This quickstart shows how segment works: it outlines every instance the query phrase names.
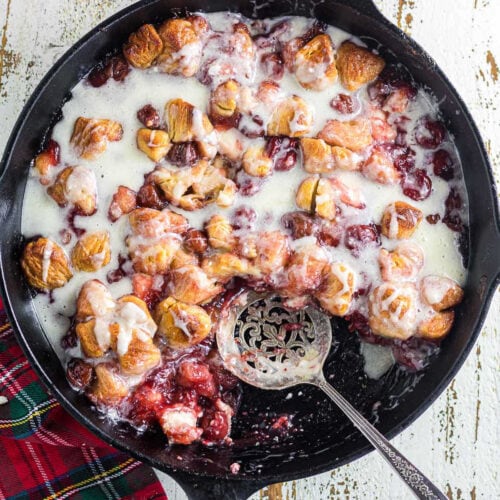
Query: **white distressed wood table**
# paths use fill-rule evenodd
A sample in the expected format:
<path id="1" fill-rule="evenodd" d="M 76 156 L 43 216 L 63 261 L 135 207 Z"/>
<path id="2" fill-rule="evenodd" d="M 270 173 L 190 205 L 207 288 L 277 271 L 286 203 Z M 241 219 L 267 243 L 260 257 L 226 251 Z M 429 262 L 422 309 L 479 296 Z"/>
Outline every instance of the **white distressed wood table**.
<path id="1" fill-rule="evenodd" d="M 500 428 L 498 423 L 499 405 L 499 357 L 500 293 L 497 292 L 478 342 L 459 374 L 433 406 L 408 429 L 392 441 L 443 490 L 450 499 L 500 499 Z M 418 41 L 436 60 L 455 85 L 477 121 L 492 161 L 497 182 L 500 178 L 500 42 L 500 0 L 375 0 L 378 6 L 386 16 Z M 97 23 L 133 2 L 128 0 L 0 0 L 0 151 L 5 144 L 14 122 L 24 103 L 40 79 L 63 52 Z M 289 483 L 271 486 L 254 495 L 251 499 L 404 499 L 412 497 L 379 456 L 372 453 L 362 459 L 331 472 Z M 179 500 L 186 497 L 178 486 L 164 474 L 160 474 L 170 500 Z"/>

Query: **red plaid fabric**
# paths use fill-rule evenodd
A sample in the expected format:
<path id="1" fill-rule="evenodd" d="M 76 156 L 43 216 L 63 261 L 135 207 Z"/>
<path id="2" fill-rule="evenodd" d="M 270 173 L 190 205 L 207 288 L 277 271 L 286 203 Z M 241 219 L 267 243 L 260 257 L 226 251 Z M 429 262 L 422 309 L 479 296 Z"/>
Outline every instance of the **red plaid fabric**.
<path id="1" fill-rule="evenodd" d="M 0 499 L 115 499 L 126 498 L 144 500 L 167 499 L 163 489 L 152 469 L 107 445 L 65 412 L 55 399 L 47 394 L 16 342 L 11 328 L 8 323 L 0 301 L 0 384 Z"/>

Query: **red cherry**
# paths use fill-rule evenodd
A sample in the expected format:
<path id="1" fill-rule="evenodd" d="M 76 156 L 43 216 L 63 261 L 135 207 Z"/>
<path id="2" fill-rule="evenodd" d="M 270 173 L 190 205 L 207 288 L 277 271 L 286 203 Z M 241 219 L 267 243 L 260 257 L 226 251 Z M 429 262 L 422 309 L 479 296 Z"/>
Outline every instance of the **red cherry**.
<path id="1" fill-rule="evenodd" d="M 376 226 L 373 224 L 368 225 L 356 225 L 348 226 L 345 233 L 344 244 L 351 252 L 354 256 L 358 256 L 361 250 L 370 245 L 374 245 L 379 246 L 381 243 L 379 233 Z"/>
<path id="2" fill-rule="evenodd" d="M 404 93 L 408 100 L 413 100 L 417 94 L 417 87 L 410 81 L 411 77 L 400 67 L 393 65 L 387 65 L 376 81 L 369 85 L 368 92 L 370 99 L 382 105 L 386 100 L 394 91 L 398 91 Z"/>
<path id="3" fill-rule="evenodd" d="M 255 210 L 249 207 L 245 206 L 241 206 L 235 210 L 231 221 L 231 225 L 237 230 L 241 230 L 250 231 L 254 228 L 257 217 Z"/>
<path id="4" fill-rule="evenodd" d="M 453 188 L 451 188 L 447 198 L 445 201 L 445 215 L 443 218 L 443 222 L 452 230 L 457 232 L 461 232 L 464 227 L 460 211 L 462 207 L 463 202 L 460 193 Z"/>
<path id="5" fill-rule="evenodd" d="M 58 165 L 60 161 L 60 147 L 58 143 L 52 139 L 51 138 L 48 142 L 46 147 L 44 151 L 45 152 L 49 155 L 50 159 L 51 165 L 54 166 Z"/>
<path id="6" fill-rule="evenodd" d="M 432 162 L 434 174 L 438 176 L 447 181 L 453 179 L 454 175 L 454 163 L 449 152 L 443 149 L 439 149 L 433 153 L 432 158 Z"/>
<path id="7" fill-rule="evenodd" d="M 227 435 L 229 431 L 229 426 L 230 424 L 228 415 L 225 412 L 216 410 L 208 410 L 205 414 L 201 422 L 201 427 L 204 429 L 203 436 L 207 441 L 216 442 L 223 440 Z"/>
<path id="8" fill-rule="evenodd" d="M 410 172 L 414 169 L 415 165 L 415 151 L 408 147 L 399 147 L 393 149 L 393 153 L 394 163 L 395 167 L 402 173 L 406 173 Z"/>
<path id="9" fill-rule="evenodd" d="M 287 171 L 291 169 L 296 165 L 299 143 L 297 139 L 286 137 L 271 137 L 268 141 L 266 147 L 266 152 L 268 156 L 274 160 L 274 169 L 278 171 Z"/>
<path id="10" fill-rule="evenodd" d="M 265 73 L 268 77 L 273 79 L 274 81 L 279 80 L 283 77 L 284 73 L 284 63 L 281 54 L 276 52 L 273 52 L 262 55 L 261 60 L 261 64 Z"/>
<path id="11" fill-rule="evenodd" d="M 263 183 L 262 179 L 260 179 L 250 176 L 241 169 L 237 174 L 235 180 L 239 188 L 239 193 L 243 196 L 252 196 L 258 192 L 259 192 L 262 187 Z"/>
<path id="12" fill-rule="evenodd" d="M 352 96 L 345 94 L 340 93 L 336 96 L 330 101 L 330 105 L 333 109 L 342 114 L 351 114 L 359 109 L 360 105 L 358 100 Z"/>
<path id="13" fill-rule="evenodd" d="M 342 235 L 342 230 L 341 226 L 335 223 L 327 221 L 324 221 L 321 225 L 319 230 L 318 237 L 318 243 L 324 246 L 337 247 L 340 243 Z"/>
<path id="14" fill-rule="evenodd" d="M 435 149 L 443 142 L 446 132 L 446 128 L 442 122 L 434 120 L 427 116 L 420 119 L 415 129 L 415 141 L 421 146 L 426 149 Z"/>
<path id="15" fill-rule="evenodd" d="M 206 397 L 210 397 L 214 395 L 216 391 L 215 385 L 212 373 L 211 373 L 206 364 L 193 361 L 186 361 L 179 366 L 177 374 L 177 381 L 181 386 L 194 389 L 199 394 Z"/>
<path id="16" fill-rule="evenodd" d="M 168 162 L 174 165 L 181 167 L 187 166 L 191 166 L 197 162 L 200 158 L 197 146 L 194 142 L 186 142 L 172 145 L 172 146 L 168 152 L 167 157 Z"/>
<path id="17" fill-rule="evenodd" d="M 115 56 L 108 60 L 98 64 L 97 66 L 92 69 L 87 78 L 88 82 L 95 87 L 100 87 L 107 83 L 110 77 L 117 81 L 123 81 L 130 71 L 130 68 L 126 60 L 121 56 Z"/>
<path id="18" fill-rule="evenodd" d="M 437 224 L 438 221 L 439 223 L 440 218 L 441 218 L 439 214 L 430 214 L 426 216 L 426 219 L 429 224 L 433 225 Z"/>
<path id="19" fill-rule="evenodd" d="M 297 212 L 290 212 L 283 215 L 281 221 L 284 227 L 292 232 L 292 239 L 299 239 L 306 236 L 316 235 L 319 229 L 318 221 L 307 212 L 295 211 Z"/>
<path id="20" fill-rule="evenodd" d="M 428 198 L 432 190 L 432 182 L 430 178 L 423 169 L 418 169 L 402 178 L 401 184 L 404 194 L 415 201 L 420 201 Z"/>

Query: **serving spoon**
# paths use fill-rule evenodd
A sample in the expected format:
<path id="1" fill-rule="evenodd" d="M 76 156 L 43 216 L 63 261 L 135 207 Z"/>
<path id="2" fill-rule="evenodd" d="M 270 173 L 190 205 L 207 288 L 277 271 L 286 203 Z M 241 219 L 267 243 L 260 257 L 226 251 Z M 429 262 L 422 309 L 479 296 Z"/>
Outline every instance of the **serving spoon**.
<path id="1" fill-rule="evenodd" d="M 217 333 L 218 348 L 226 368 L 244 382 L 259 388 L 269 390 L 279 390 L 301 384 L 315 385 L 324 391 L 386 460 L 419 499 L 447 500 L 446 496 L 418 469 L 412 464 L 330 384 L 326 380 L 323 373 L 323 366 L 331 346 L 332 338 L 332 331 L 329 317 L 314 307 L 307 307 L 298 311 L 287 310 L 279 296 L 271 294 L 260 294 L 250 291 L 229 310 L 227 318 L 222 321 Z"/>

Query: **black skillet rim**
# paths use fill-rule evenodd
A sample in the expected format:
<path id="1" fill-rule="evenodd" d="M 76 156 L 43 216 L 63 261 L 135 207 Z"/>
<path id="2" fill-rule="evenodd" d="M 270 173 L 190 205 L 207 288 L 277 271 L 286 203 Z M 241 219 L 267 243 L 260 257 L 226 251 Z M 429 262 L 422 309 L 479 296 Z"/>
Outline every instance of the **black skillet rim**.
<path id="1" fill-rule="evenodd" d="M 263 486 L 268 483 L 281 482 L 302 478 L 325 472 L 360 458 L 373 449 L 369 444 L 335 462 L 329 462 L 297 474 L 262 475 L 255 478 L 241 477 L 228 474 L 208 474 L 180 471 L 157 461 L 123 444 L 118 440 L 108 435 L 78 411 L 52 383 L 51 379 L 45 372 L 37 357 L 30 348 L 18 323 L 15 308 L 11 303 L 9 294 L 5 287 L 3 263 L 0 259 L 0 291 L 3 298 L 6 313 L 21 347 L 34 369 L 45 385 L 49 387 L 60 404 L 78 421 L 87 427 L 104 441 L 142 461 L 175 476 L 179 472 L 189 478 L 213 478 L 228 479 L 235 483 L 254 483 Z M 37 86 L 24 106 L 7 142 L 0 166 L 0 183 L 10 161 L 12 147 L 24 125 L 28 113 L 39 97 L 46 89 L 52 77 L 52 73 L 59 69 L 74 52 L 82 47 L 97 34 L 116 22 L 149 4 L 154 4 L 159 0 L 142 0 L 123 9 L 101 22 L 69 48 L 52 66 Z M 500 273 L 490 281 L 484 293 L 482 306 L 476 322 L 476 326 L 459 356 L 423 402 L 396 425 L 384 434 L 390 440 L 404 430 L 429 408 L 449 384 L 461 367 L 476 341 L 487 314 L 494 292 L 500 281 Z M 420 45 L 400 30 L 377 11 L 376 7 L 372 4 L 368 16 L 391 31 L 413 50 L 417 51 L 431 63 L 434 70 L 444 82 L 459 104 L 463 119 L 467 120 L 478 144 L 490 183 L 492 194 L 497 194 L 490 161 L 475 121 L 459 94 L 442 70 Z M 493 208 L 496 231 L 500 234 L 499 219 L 499 207 L 495 204 Z M 357 14 L 358 9 L 349 2 L 336 1 L 352 9 Z"/>

